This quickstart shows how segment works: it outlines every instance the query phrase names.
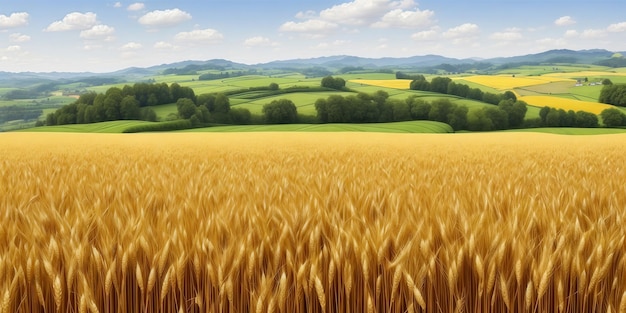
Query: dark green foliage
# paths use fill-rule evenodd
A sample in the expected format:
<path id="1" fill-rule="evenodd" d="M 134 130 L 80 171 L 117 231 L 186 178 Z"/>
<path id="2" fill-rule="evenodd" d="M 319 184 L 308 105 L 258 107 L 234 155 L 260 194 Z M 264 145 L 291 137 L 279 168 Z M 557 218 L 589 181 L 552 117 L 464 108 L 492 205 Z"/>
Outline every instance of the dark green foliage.
<path id="1" fill-rule="evenodd" d="M 603 87 L 599 97 L 599 102 L 602 103 L 610 104 L 618 106 L 626 106 L 626 84 L 608 84 Z"/>
<path id="2" fill-rule="evenodd" d="M 430 91 L 431 89 L 430 83 L 428 81 L 424 80 L 413 80 L 410 85 L 410 89 L 413 90 L 426 91 Z"/>
<path id="3" fill-rule="evenodd" d="M 252 117 L 251 113 L 248 109 L 242 108 L 231 108 L 229 112 L 231 122 L 234 124 L 242 125 L 247 124 L 251 124 L 252 122 Z"/>
<path id="4" fill-rule="evenodd" d="M 516 128 L 521 127 L 524 121 L 524 118 L 527 111 L 527 105 L 525 102 L 512 99 L 508 99 L 506 100 L 502 100 L 498 105 L 499 108 L 507 112 L 508 118 L 508 127 L 512 128 Z"/>
<path id="5" fill-rule="evenodd" d="M 28 121 L 37 119 L 43 112 L 41 108 L 30 106 L 21 106 L 13 105 L 11 106 L 0 106 L 0 123 L 17 120 L 24 120 Z"/>
<path id="6" fill-rule="evenodd" d="M 448 120 L 449 114 L 454 110 L 456 106 L 452 104 L 449 99 L 442 98 L 433 101 L 431 107 L 429 114 L 429 120 L 437 121 L 446 123 Z"/>
<path id="7" fill-rule="evenodd" d="M 179 117 L 183 119 L 187 119 L 191 118 L 195 113 L 196 115 L 196 108 L 197 110 L 195 103 L 190 99 L 186 98 L 182 98 L 178 100 L 176 104 Z"/>
<path id="8" fill-rule="evenodd" d="M 452 81 L 450 78 L 446 77 L 436 77 L 431 80 L 430 85 L 430 91 L 440 93 L 446 93 L 448 89 L 448 84 Z"/>
<path id="9" fill-rule="evenodd" d="M 321 84 L 322 87 L 334 89 L 339 90 L 341 90 L 345 88 L 346 82 L 344 79 L 340 78 L 335 78 L 332 76 L 327 76 L 322 79 Z"/>
<path id="10" fill-rule="evenodd" d="M 403 79 L 418 80 L 425 81 L 426 79 L 424 75 L 420 74 L 409 74 L 408 74 L 400 71 L 396 72 L 396 79 Z"/>
<path id="11" fill-rule="evenodd" d="M 291 100 L 285 99 L 278 99 L 280 100 L 275 100 L 268 104 L 264 105 L 262 112 L 264 113 L 266 123 L 271 124 L 278 124 L 297 123 L 297 109 L 295 105 Z"/>
<path id="12" fill-rule="evenodd" d="M 602 119 L 604 125 L 608 127 L 615 127 L 626 126 L 626 114 L 624 114 L 621 110 L 614 108 L 610 108 L 602 111 L 600 115 L 601 115 Z"/>

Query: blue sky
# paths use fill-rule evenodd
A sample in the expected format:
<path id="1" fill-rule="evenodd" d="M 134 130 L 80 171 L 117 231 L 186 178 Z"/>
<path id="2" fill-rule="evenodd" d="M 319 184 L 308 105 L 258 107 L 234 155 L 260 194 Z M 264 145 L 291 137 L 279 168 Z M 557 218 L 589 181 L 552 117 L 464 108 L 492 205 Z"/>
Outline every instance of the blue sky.
<path id="1" fill-rule="evenodd" d="M 434 54 L 457 58 L 511 56 L 540 52 L 551 49 L 606 49 L 612 51 L 626 51 L 626 3 L 622 0 L 499 0 L 454 1 L 450 0 L 340 0 L 336 1 L 322 0 L 213 0 L 145 1 L 141 2 L 68 0 L 49 1 L 9 0 L 0 4 L 0 71 L 73 71 L 109 72 L 132 66 L 143 67 L 186 60 L 205 60 L 219 58 L 250 64 L 279 60 L 335 55 L 352 55 L 366 57 L 399 57 Z"/>

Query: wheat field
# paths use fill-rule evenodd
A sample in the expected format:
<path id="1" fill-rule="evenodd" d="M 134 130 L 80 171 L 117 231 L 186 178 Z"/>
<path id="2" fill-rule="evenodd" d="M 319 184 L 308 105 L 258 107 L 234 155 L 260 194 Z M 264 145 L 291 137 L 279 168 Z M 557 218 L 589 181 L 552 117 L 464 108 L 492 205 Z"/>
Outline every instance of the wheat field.
<path id="1" fill-rule="evenodd" d="M 624 182 L 626 175 L 626 138 L 622 135 L 573 136 L 520 133 L 430 135 L 361 133 L 295 133 L 139 134 L 135 135 L 0 133 L 0 242 L 0 304 L 3 312 L 626 312 L 626 196 Z"/>

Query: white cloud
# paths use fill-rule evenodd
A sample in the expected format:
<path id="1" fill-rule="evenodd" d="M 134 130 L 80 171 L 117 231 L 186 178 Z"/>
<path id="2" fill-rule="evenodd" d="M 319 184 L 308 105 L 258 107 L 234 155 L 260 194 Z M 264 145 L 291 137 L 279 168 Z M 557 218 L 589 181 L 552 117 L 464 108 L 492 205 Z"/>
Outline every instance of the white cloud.
<path id="1" fill-rule="evenodd" d="M 218 42 L 223 39 L 223 35 L 216 30 L 212 29 L 203 29 L 199 30 L 195 30 L 188 32 L 181 32 L 176 35 L 175 38 L 177 41 L 194 42 L 200 42 L 198 41 L 207 42 Z"/>
<path id="2" fill-rule="evenodd" d="M 256 36 L 247 39 L 244 41 L 244 45 L 249 47 L 260 46 L 275 46 L 279 45 L 277 43 L 270 40 L 269 38 L 261 36 Z"/>
<path id="3" fill-rule="evenodd" d="M 128 42 L 119 48 L 120 50 L 125 51 L 131 51 L 140 49 L 143 47 L 140 43 L 132 42 Z"/>
<path id="4" fill-rule="evenodd" d="M 50 32 L 62 31 L 77 30 L 83 30 L 91 28 L 97 24 L 97 17 L 95 13 L 89 12 L 85 13 L 73 12 L 68 14 L 60 21 L 56 21 L 51 24 L 44 30 Z"/>
<path id="5" fill-rule="evenodd" d="M 426 26 L 433 24 L 432 17 L 434 16 L 434 12 L 430 10 L 423 10 L 415 9 L 415 11 L 407 11 L 400 9 L 394 9 L 384 15 L 380 21 L 371 25 L 374 27 L 386 28 L 389 27 L 410 28 L 414 28 Z"/>
<path id="6" fill-rule="evenodd" d="M 447 31 L 443 33 L 444 38 L 454 39 L 473 36 L 477 35 L 479 32 L 479 26 L 475 24 L 471 23 L 466 23 L 456 27 L 448 29 Z"/>
<path id="7" fill-rule="evenodd" d="M 412 40 L 423 41 L 429 41 L 434 40 L 436 39 L 438 35 L 438 31 L 431 29 L 432 30 L 428 30 L 415 33 L 411 35 Z"/>
<path id="8" fill-rule="evenodd" d="M 567 38 L 571 38 L 578 37 L 579 35 L 578 31 L 574 30 L 567 30 L 564 35 Z"/>
<path id="9" fill-rule="evenodd" d="M 301 12 L 303 11 L 297 13 L 295 17 L 299 19 L 312 19 L 316 17 L 317 15 L 317 13 L 315 11 L 309 10 L 308 11 Z"/>
<path id="10" fill-rule="evenodd" d="M 19 33 L 14 33 L 9 36 L 11 42 L 25 42 L 30 41 L 31 37 L 30 36 Z"/>
<path id="11" fill-rule="evenodd" d="M 621 23 L 617 23 L 609 25 L 607 29 L 610 32 L 626 32 L 626 22 L 619 22 Z"/>
<path id="12" fill-rule="evenodd" d="M 4 15 L 0 15 L 0 29 L 13 28 L 27 25 L 28 24 L 29 14 L 25 12 L 21 12 L 17 13 L 12 13 L 12 14 L 8 16 Z"/>
<path id="13" fill-rule="evenodd" d="M 120 2 L 116 2 L 114 5 L 115 8 L 121 8 L 122 7 L 122 3 Z"/>
<path id="14" fill-rule="evenodd" d="M 176 46 L 171 44 L 163 41 L 158 41 L 160 42 L 155 43 L 153 47 L 157 49 L 161 49 L 166 50 L 175 49 L 178 47 Z"/>
<path id="15" fill-rule="evenodd" d="M 571 25 L 576 24 L 576 22 L 572 17 L 568 16 L 563 16 L 554 21 L 554 24 L 558 26 L 567 26 Z"/>
<path id="16" fill-rule="evenodd" d="M 106 39 L 110 40 L 114 38 L 111 36 L 115 33 L 115 29 L 113 27 L 106 25 L 96 25 L 91 28 L 86 30 L 81 31 L 80 38 L 91 40 Z"/>
<path id="17" fill-rule="evenodd" d="M 490 37 L 490 39 L 500 41 L 512 41 L 519 40 L 523 37 L 521 33 L 516 31 L 505 31 L 503 32 L 499 32 L 493 33 Z"/>
<path id="18" fill-rule="evenodd" d="M 322 19 L 339 23 L 351 25 L 360 25 L 372 23 L 379 19 L 383 15 L 390 10 L 391 4 L 389 0 L 354 0 L 356 1 L 339 4 L 320 12 L 320 16 Z"/>
<path id="19" fill-rule="evenodd" d="M 8 52 L 18 52 L 22 50 L 21 46 L 17 45 L 13 45 L 6 48 L 7 53 Z"/>
<path id="20" fill-rule="evenodd" d="M 601 29 L 586 29 L 588 30 L 584 30 L 581 34 L 581 37 L 587 39 L 594 39 L 601 38 L 606 36 L 606 31 Z"/>
<path id="21" fill-rule="evenodd" d="M 139 18 L 139 23 L 146 26 L 156 27 L 165 26 L 172 26 L 183 22 L 192 19 L 192 16 L 188 13 L 177 8 L 176 9 L 166 10 L 158 10 L 152 11 L 146 14 Z"/>
<path id="22" fill-rule="evenodd" d="M 145 4 L 140 2 L 138 2 L 136 3 L 130 4 L 127 8 L 128 11 L 136 11 L 143 10 L 145 8 Z"/>
<path id="23" fill-rule="evenodd" d="M 294 21 L 287 22 L 280 26 L 280 31 L 291 32 L 299 32 L 304 33 L 321 32 L 325 32 L 337 29 L 338 25 L 334 23 L 317 19 L 312 19 L 302 22 L 292 22 Z"/>

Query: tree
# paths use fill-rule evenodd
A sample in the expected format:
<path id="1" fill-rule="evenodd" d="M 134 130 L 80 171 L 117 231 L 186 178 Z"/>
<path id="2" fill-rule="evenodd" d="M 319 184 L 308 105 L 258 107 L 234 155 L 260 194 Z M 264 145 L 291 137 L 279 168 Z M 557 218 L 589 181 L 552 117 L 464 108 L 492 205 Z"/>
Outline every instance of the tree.
<path id="1" fill-rule="evenodd" d="M 501 95 L 495 94 L 488 92 L 484 92 L 483 95 L 482 101 L 491 104 L 496 105 L 500 104 L 499 103 L 502 99 Z"/>
<path id="2" fill-rule="evenodd" d="M 523 123 L 525 115 L 527 111 L 527 104 L 524 102 L 511 99 L 503 100 L 498 104 L 499 108 L 507 112 L 508 118 L 508 127 L 514 128 L 521 127 Z"/>
<path id="3" fill-rule="evenodd" d="M 513 102 L 517 101 L 517 98 L 515 94 L 511 91 L 505 91 L 502 97 L 505 100 L 513 100 Z"/>
<path id="4" fill-rule="evenodd" d="M 140 111 L 140 118 L 141 120 L 150 121 L 154 122 L 157 121 L 157 116 L 155 111 L 151 108 L 141 108 Z"/>
<path id="5" fill-rule="evenodd" d="M 621 110 L 614 108 L 610 108 L 602 111 L 600 115 L 601 115 L 604 125 L 608 127 L 613 127 L 626 126 L 626 116 Z"/>
<path id="6" fill-rule="evenodd" d="M 133 95 L 128 95 L 123 98 L 120 104 L 121 119 L 131 120 L 135 120 L 140 118 L 140 108 L 138 102 Z"/>
<path id="7" fill-rule="evenodd" d="M 420 80 L 413 80 L 410 84 L 410 88 L 411 90 L 428 91 L 431 89 L 430 83 L 428 81 L 419 79 Z"/>
<path id="8" fill-rule="evenodd" d="M 406 121 L 411 120 L 411 116 L 410 111 L 408 104 L 404 101 L 396 100 L 389 100 L 391 107 L 392 105 L 393 113 L 393 121 Z"/>
<path id="9" fill-rule="evenodd" d="M 427 120 L 429 116 L 429 113 L 431 109 L 431 105 L 426 101 L 422 99 L 414 99 L 411 106 L 409 103 L 411 114 L 412 119 L 417 120 Z"/>
<path id="10" fill-rule="evenodd" d="M 176 103 L 177 108 L 179 117 L 183 119 L 188 119 L 196 113 L 196 106 L 192 100 L 187 98 L 180 98 Z"/>
<path id="11" fill-rule="evenodd" d="M 454 110 L 456 106 L 452 104 L 450 100 L 446 98 L 439 98 L 441 99 L 434 100 L 431 105 L 431 108 L 429 112 L 429 120 L 437 121 L 447 123 L 449 114 Z"/>
<path id="12" fill-rule="evenodd" d="M 467 122 L 468 108 L 465 106 L 456 106 L 448 116 L 448 123 L 455 131 L 458 130 L 466 129 L 467 127 Z"/>
<path id="13" fill-rule="evenodd" d="M 507 129 L 509 126 L 508 117 L 508 113 L 504 110 L 497 107 L 486 107 L 484 112 L 485 116 L 491 120 L 494 130 L 500 130 Z"/>
<path id="14" fill-rule="evenodd" d="M 544 125 L 546 124 L 546 120 L 547 116 L 550 111 L 550 107 L 546 106 L 545 106 L 541 108 L 539 113 L 542 125 Z"/>
<path id="15" fill-rule="evenodd" d="M 589 128 L 598 127 L 598 119 L 597 115 L 594 114 L 589 112 L 581 111 L 577 111 L 576 114 L 576 127 L 582 127 Z"/>
<path id="16" fill-rule="evenodd" d="M 269 89 L 275 91 L 275 90 L 279 90 L 279 85 L 276 83 L 273 82 L 269 84 Z"/>
<path id="17" fill-rule="evenodd" d="M 611 85 L 613 84 L 611 80 L 607 78 L 602 80 L 602 85 Z"/>
<path id="18" fill-rule="evenodd" d="M 327 103 L 326 99 L 320 98 L 315 103 L 315 107 L 317 115 L 318 121 L 322 123 L 327 123 L 328 121 L 328 112 Z"/>
<path id="19" fill-rule="evenodd" d="M 230 104 L 229 99 L 225 94 L 221 93 L 217 93 L 215 96 L 215 100 L 213 110 L 214 111 L 208 110 L 212 113 L 221 113 L 226 114 L 229 112 L 230 108 Z"/>
<path id="20" fill-rule="evenodd" d="M 280 100 L 275 100 L 268 104 L 264 105 L 262 111 L 265 117 L 265 121 L 270 124 L 278 124 L 297 123 L 297 109 L 295 105 L 291 100 L 287 99 L 278 99 Z"/>
<path id="21" fill-rule="evenodd" d="M 431 80 L 430 85 L 430 91 L 440 93 L 446 93 L 448 89 L 448 84 L 453 81 L 450 78 L 446 77 L 436 77 Z"/>
<path id="22" fill-rule="evenodd" d="M 252 117 L 251 113 L 248 109 L 242 108 L 234 108 L 229 111 L 229 113 L 230 117 L 233 124 L 238 124 L 242 125 L 251 123 Z"/>
<path id="23" fill-rule="evenodd" d="M 333 89 L 340 90 L 344 88 L 346 83 L 344 79 L 340 78 L 334 78 L 334 77 L 329 75 L 329 76 L 324 77 L 321 82 L 321 86 L 324 87 Z"/>
<path id="24" fill-rule="evenodd" d="M 468 129 L 474 131 L 488 131 L 493 130 L 493 124 L 490 118 L 486 116 L 484 108 L 480 110 L 474 110 L 468 114 Z"/>

